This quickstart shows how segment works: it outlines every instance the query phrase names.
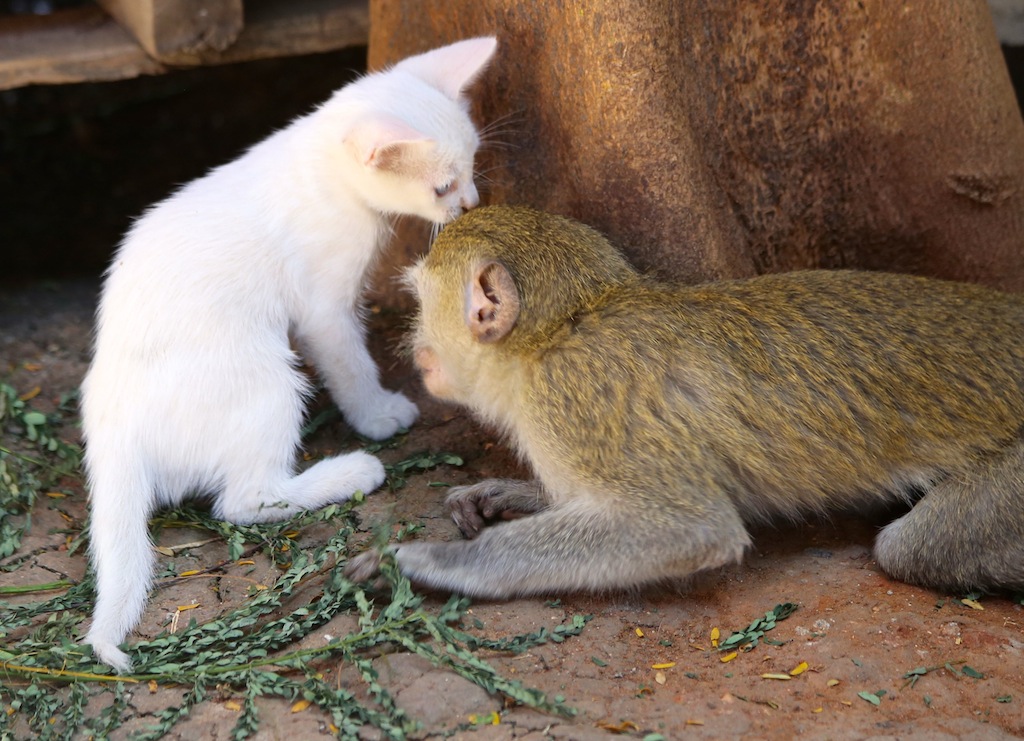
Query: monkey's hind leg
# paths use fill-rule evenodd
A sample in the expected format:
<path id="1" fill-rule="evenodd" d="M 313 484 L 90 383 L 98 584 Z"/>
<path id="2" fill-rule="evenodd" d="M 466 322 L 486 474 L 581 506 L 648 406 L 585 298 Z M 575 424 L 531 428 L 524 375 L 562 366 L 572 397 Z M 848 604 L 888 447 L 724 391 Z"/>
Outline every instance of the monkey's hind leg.
<path id="1" fill-rule="evenodd" d="M 914 506 L 910 512 L 884 528 L 876 540 L 875 557 L 882 569 L 895 578 L 912 583 L 949 591 L 1024 589 L 1024 441 L 1019 441 L 1002 453 L 982 460 L 971 469 L 942 481 Z"/>
<path id="2" fill-rule="evenodd" d="M 750 540 L 732 503 L 722 503 L 685 512 L 661 511 L 650 516 L 606 500 L 598 502 L 583 498 L 552 506 L 537 514 L 484 528 L 476 539 L 448 542 L 398 544 L 395 555 L 400 570 L 413 581 L 426 586 L 479 597 L 502 599 L 520 595 L 629 588 L 669 579 L 686 577 L 700 570 L 719 567 L 740 559 Z M 374 574 L 378 555 L 370 551 L 352 560 L 345 573 L 354 580 L 365 580 Z"/>
<path id="3" fill-rule="evenodd" d="M 473 485 L 454 487 L 445 500 L 445 507 L 465 538 L 475 538 L 490 520 L 500 517 L 508 519 L 541 511 L 549 505 L 539 481 L 528 481 L 505 479 L 489 479 Z"/>

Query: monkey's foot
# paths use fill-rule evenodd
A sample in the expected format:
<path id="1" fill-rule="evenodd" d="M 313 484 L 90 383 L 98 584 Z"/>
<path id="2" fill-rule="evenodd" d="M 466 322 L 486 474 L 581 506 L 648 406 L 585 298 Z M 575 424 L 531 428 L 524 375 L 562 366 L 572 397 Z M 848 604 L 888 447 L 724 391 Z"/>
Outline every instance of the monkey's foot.
<path id="1" fill-rule="evenodd" d="M 496 518 L 513 519 L 538 512 L 546 508 L 547 504 L 538 481 L 526 481 L 506 479 L 489 479 L 474 485 L 453 488 L 445 501 L 445 507 L 465 538 L 476 538 L 489 521 Z"/>

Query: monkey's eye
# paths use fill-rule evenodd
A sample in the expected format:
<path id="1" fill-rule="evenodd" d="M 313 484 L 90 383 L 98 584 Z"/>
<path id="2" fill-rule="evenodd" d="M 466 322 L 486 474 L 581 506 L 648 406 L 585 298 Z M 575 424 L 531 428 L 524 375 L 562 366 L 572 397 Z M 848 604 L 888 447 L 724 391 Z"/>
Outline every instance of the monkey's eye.
<path id="1" fill-rule="evenodd" d="M 434 188 L 434 192 L 439 198 L 444 196 L 451 192 L 455 185 L 455 181 L 453 180 L 441 186 Z"/>

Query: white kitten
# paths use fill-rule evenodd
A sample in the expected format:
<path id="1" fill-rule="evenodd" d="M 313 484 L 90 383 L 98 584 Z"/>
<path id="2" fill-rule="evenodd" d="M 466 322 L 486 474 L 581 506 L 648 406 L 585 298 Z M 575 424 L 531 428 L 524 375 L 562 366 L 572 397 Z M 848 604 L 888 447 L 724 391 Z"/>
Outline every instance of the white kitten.
<path id="1" fill-rule="evenodd" d="M 384 481 L 384 468 L 375 457 L 359 451 L 327 459 L 296 475 L 294 465 L 309 388 L 288 338 L 316 368 L 348 422 L 362 435 L 383 439 L 415 421 L 418 409 L 406 397 L 381 388 L 376 368 L 365 347 L 359 306 L 366 273 L 390 231 L 390 216 L 409 213 L 442 225 L 479 202 L 471 171 L 479 140 L 460 93 L 487 64 L 497 44 L 493 37 L 467 40 L 411 58 L 345 86 L 321 107 L 155 206 L 133 225 L 109 269 L 99 307 L 94 359 L 82 387 L 82 411 L 92 515 L 91 552 L 99 592 L 87 638 L 99 658 L 124 673 L 132 664 L 118 647 L 143 614 L 155 562 L 148 534 L 148 519 L 156 508 L 175 505 L 191 494 L 212 494 L 214 516 L 237 523 L 277 520 L 375 489 Z"/>

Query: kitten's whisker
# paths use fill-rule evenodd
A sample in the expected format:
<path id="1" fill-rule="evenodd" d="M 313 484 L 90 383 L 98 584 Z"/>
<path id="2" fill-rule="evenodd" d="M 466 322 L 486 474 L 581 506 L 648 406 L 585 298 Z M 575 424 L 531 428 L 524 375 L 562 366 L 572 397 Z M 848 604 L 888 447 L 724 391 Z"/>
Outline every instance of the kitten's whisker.
<path id="1" fill-rule="evenodd" d="M 482 141 L 477 151 L 488 152 L 502 150 L 518 150 L 522 148 L 523 144 L 493 139 Z"/>
<path id="2" fill-rule="evenodd" d="M 521 108 L 501 115 L 495 118 L 485 125 L 480 128 L 479 132 L 482 137 L 492 132 L 500 126 L 504 126 L 507 124 L 522 124 L 525 120 L 525 108 Z"/>

